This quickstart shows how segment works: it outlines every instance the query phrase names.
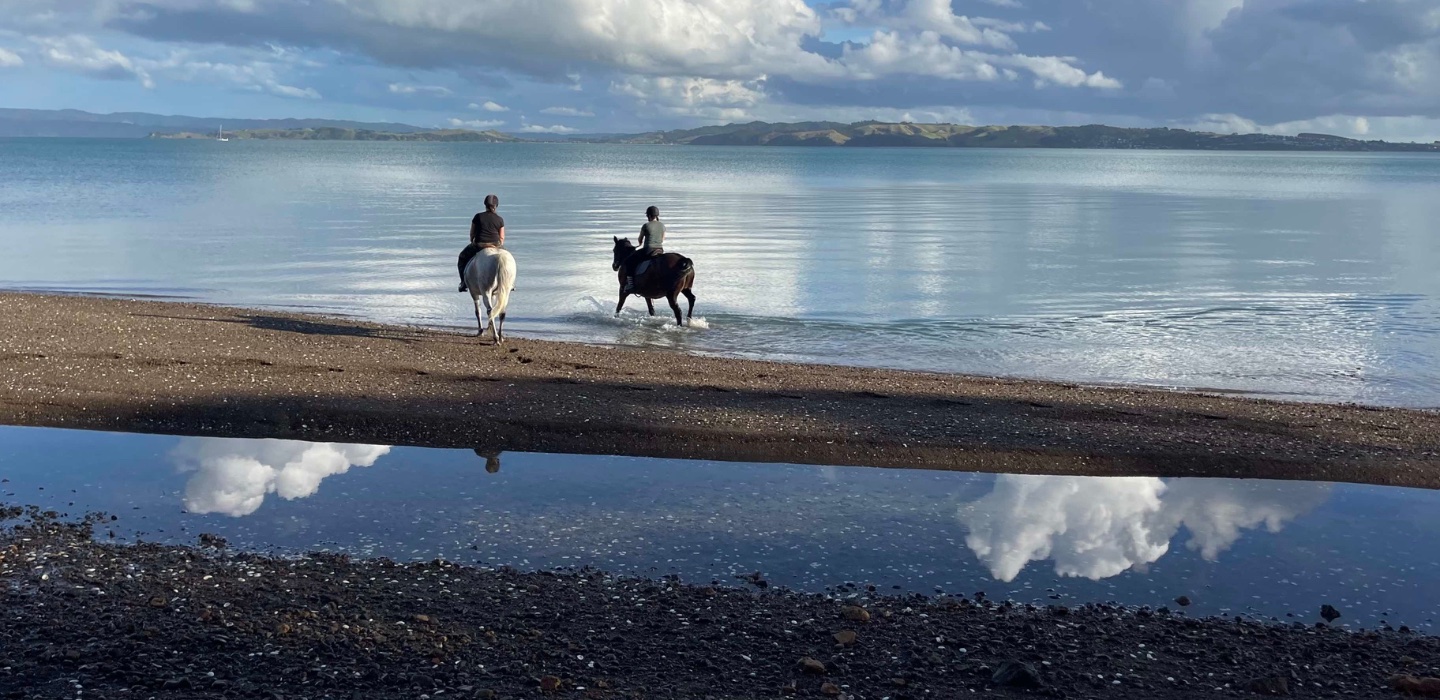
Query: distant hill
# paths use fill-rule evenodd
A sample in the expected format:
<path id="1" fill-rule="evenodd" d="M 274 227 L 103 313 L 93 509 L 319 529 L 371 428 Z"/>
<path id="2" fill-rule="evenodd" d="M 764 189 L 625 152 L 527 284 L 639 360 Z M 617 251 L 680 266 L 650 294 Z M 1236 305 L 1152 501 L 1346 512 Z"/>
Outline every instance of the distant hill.
<path id="1" fill-rule="evenodd" d="M 255 139 L 260 140 L 333 140 L 356 141 L 422 141 L 445 142 L 519 142 L 519 138 L 494 131 L 479 131 L 455 129 L 416 131 L 402 133 L 364 129 L 329 127 L 295 129 L 244 129 L 224 132 L 227 138 L 239 140 Z M 165 139 L 216 139 L 215 132 L 200 133 L 192 132 L 169 133 L 154 132 L 149 137 Z"/>
<path id="2" fill-rule="evenodd" d="M 498 142 L 539 141 L 638 144 L 753 146 L 858 147 L 1041 148 L 1265 151 L 1440 152 L 1440 143 L 1396 143 L 1318 134 L 1287 136 L 1260 134 L 1223 134 L 1166 128 L 1127 128 L 1098 125 L 1063 127 L 1035 126 L 974 126 L 950 124 L 889 123 L 876 121 L 775 123 L 757 122 L 635 134 L 505 134 L 501 132 L 427 128 L 397 123 L 372 123 L 324 119 L 237 119 L 130 113 L 97 114 L 76 110 L 0 109 L 0 137 L 42 136 L 132 138 L 158 137 L 209 138 L 222 126 L 232 138 L 319 140 L 478 141 Z"/>
<path id="3" fill-rule="evenodd" d="M 213 133 L 222 126 L 228 130 L 281 130 L 315 128 L 359 129 L 393 133 L 411 133 L 427 129 L 411 125 L 396 123 L 372 123 L 325 119 L 242 119 L 198 117 L 131 112 L 107 114 L 98 114 L 77 110 L 41 110 L 0 108 L 0 137 L 71 137 L 142 138 L 155 134 L 172 134 L 186 132 Z"/>
<path id="4" fill-rule="evenodd" d="M 974 126 L 945 124 L 886 123 L 870 121 L 848 124 L 834 122 L 772 123 L 756 122 L 597 139 L 606 142 L 639 144 L 844 147 L 950 147 L 1203 150 L 1328 151 L 1395 151 L 1440 152 L 1440 141 L 1431 144 L 1366 141 L 1322 134 L 1287 136 L 1260 134 L 1221 134 L 1166 128 L 1127 128 L 1096 125 L 1069 127 L 1025 126 Z"/>

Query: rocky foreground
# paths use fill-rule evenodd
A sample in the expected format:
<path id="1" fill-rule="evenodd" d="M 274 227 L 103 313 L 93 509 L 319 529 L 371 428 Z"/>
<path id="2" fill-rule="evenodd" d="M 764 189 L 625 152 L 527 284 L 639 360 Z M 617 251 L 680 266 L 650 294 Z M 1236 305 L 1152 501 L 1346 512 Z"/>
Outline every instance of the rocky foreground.
<path id="1" fill-rule="evenodd" d="M 1440 412 L 1290 403 L 1188 393 L 694 356 L 676 352 L 524 340 L 497 347 L 452 332 L 381 325 L 317 316 L 189 304 L 0 292 L 0 424 L 223 436 L 516 451 L 1055 474 L 1232 477 L 1319 480 L 1440 488 Z"/>
<path id="2" fill-rule="evenodd" d="M 889 597 L 850 584 L 825 597 L 775 590 L 757 576 L 742 588 L 617 578 L 599 572 L 539 573 L 477 569 L 440 561 L 410 564 L 327 555 L 285 558 L 233 552 L 218 538 L 202 535 L 197 547 L 103 544 L 106 516 L 68 525 L 49 515 L 9 508 L 0 515 L 12 520 L 0 534 L 0 697 L 15 698 L 857 698 L 956 698 L 987 694 L 1021 697 L 1114 698 L 1201 698 L 1282 695 L 1318 698 L 1398 698 L 1397 687 L 1424 693 L 1427 681 L 1403 676 L 1440 675 L 1440 639 L 1398 630 L 1351 632 L 1328 626 L 1187 618 L 1182 612 L 1098 605 L 1043 608 L 972 598 Z"/>

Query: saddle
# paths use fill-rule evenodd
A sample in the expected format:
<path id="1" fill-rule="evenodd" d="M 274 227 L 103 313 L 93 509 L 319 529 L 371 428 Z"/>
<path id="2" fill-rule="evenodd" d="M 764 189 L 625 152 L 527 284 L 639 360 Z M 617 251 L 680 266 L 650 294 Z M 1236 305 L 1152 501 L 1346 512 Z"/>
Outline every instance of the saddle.
<path id="1" fill-rule="evenodd" d="M 634 268 L 634 277 L 638 280 L 648 271 L 651 266 L 654 259 L 664 254 L 663 248 L 657 248 L 652 250 L 648 256 L 640 261 Z"/>

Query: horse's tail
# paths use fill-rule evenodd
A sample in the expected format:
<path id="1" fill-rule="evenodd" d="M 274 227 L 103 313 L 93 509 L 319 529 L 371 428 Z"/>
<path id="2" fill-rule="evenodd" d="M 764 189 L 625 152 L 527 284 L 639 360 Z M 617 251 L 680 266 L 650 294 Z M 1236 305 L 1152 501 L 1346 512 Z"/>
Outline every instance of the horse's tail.
<path id="1" fill-rule="evenodd" d="M 513 256 L 507 251 L 502 250 L 497 256 L 495 304 L 492 309 L 491 320 L 503 317 L 508 304 L 509 297 L 516 278 L 516 265 Z"/>
<path id="2" fill-rule="evenodd" d="M 682 273 L 693 272 L 694 265 L 692 260 L 687 257 L 681 256 L 678 268 L 678 271 Z"/>

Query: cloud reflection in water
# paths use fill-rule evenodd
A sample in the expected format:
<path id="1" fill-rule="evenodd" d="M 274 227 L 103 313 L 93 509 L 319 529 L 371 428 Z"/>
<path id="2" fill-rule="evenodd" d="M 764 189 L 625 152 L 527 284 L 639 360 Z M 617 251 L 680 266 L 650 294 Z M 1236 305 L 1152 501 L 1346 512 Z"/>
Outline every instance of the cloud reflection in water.
<path id="1" fill-rule="evenodd" d="M 260 439 L 183 438 L 169 456 L 182 472 L 194 472 L 187 482 L 184 503 L 188 511 L 201 514 L 220 513 L 234 517 L 249 515 L 260 507 L 269 492 L 288 500 L 308 497 L 317 491 L 322 480 L 331 475 L 344 473 L 354 466 L 368 467 L 391 450 L 390 446 L 358 445 Z"/>
<path id="2" fill-rule="evenodd" d="M 1211 562 L 1236 542 L 1244 530 L 1262 527 L 1277 533 L 1287 522 L 1325 502 L 1331 485 L 1309 482 L 1239 481 L 1216 479 L 1177 479 L 1169 481 L 1151 477 L 1102 478 L 1017 475 L 1000 475 L 990 494 L 961 508 L 958 518 L 968 529 L 966 544 L 997 580 L 1013 581 L 1030 561 L 1053 559 L 1056 574 L 1100 580 L 1132 569 L 1141 571 L 1166 553 L 1182 525 L 1190 534 L 1186 546 Z"/>

